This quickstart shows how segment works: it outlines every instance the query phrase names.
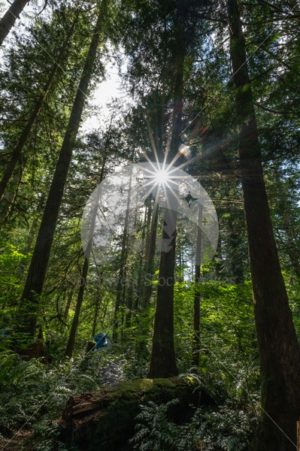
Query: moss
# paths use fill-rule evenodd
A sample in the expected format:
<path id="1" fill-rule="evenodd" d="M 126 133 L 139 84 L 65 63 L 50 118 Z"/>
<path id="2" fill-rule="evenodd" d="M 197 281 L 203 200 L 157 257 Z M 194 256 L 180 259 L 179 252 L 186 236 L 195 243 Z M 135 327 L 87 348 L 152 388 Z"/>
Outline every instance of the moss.
<path id="1" fill-rule="evenodd" d="M 116 393 L 124 394 L 128 393 L 129 394 L 134 394 L 145 391 L 148 391 L 152 389 L 154 384 L 153 379 L 135 379 L 137 380 L 128 381 L 123 383 L 116 389 Z"/>
<path id="2" fill-rule="evenodd" d="M 203 396 L 203 390 L 195 390 L 198 386 L 198 379 L 191 377 L 184 378 L 154 379 L 138 379 L 125 382 L 113 388 L 105 388 L 98 392 L 79 396 L 71 399 L 66 409 L 63 422 L 64 428 L 64 440 L 70 447 L 75 446 L 78 450 L 92 451 L 101 449 L 101 451 L 129 451 L 128 439 L 134 434 L 135 418 L 140 410 L 140 405 L 152 401 L 159 403 L 165 403 L 172 399 L 177 398 L 179 402 L 170 413 L 171 419 L 179 424 L 188 420 L 197 406 L 204 400 L 206 402 L 211 399 L 207 395 Z"/>

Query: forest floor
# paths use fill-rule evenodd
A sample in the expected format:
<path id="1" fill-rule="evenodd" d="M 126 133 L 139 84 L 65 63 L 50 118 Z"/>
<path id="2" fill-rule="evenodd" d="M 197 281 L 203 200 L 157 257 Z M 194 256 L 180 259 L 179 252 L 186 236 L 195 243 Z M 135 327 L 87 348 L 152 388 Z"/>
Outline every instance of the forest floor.
<path id="1" fill-rule="evenodd" d="M 142 443 L 149 443 L 148 449 L 191 451 L 199 449 L 199 442 L 204 450 L 216 450 L 223 443 L 224 449 L 229 449 L 235 442 L 239 450 L 246 450 L 256 423 L 258 393 L 254 393 L 247 399 L 243 393 L 239 395 L 228 392 L 224 382 L 217 379 L 211 374 L 206 377 L 185 373 L 177 379 L 165 379 L 152 380 L 146 378 L 146 366 L 134 360 L 133 355 L 113 349 L 105 352 L 78 355 L 73 359 L 47 364 L 38 359 L 24 361 L 12 353 L 7 354 L 2 370 L 6 370 L 6 390 L 1 392 L 0 407 L 0 449 L 12 451 L 22 450 L 51 451 L 55 450 L 64 451 L 69 449 L 91 451 L 98 449 L 119 451 L 142 450 Z M 73 444 L 68 443 L 72 436 Z"/>

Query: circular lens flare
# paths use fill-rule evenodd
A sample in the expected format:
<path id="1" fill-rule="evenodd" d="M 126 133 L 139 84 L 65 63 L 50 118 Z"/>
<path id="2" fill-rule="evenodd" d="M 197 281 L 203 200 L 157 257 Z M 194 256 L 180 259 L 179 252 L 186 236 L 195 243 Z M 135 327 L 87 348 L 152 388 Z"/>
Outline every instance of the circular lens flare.
<path id="1" fill-rule="evenodd" d="M 156 184 L 166 186 L 170 180 L 170 176 L 167 170 L 161 168 L 157 170 L 154 175 L 154 180 Z"/>

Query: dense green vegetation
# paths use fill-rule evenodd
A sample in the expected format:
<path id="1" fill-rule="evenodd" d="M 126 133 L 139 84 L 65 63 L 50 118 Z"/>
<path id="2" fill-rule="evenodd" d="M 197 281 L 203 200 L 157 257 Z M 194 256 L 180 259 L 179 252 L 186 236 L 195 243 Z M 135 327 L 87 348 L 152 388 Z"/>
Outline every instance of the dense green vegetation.
<path id="1" fill-rule="evenodd" d="M 300 74 L 299 6 L 295 0 L 276 1 L 137 0 L 35 1 L 14 0 L 0 19 L 0 112 L 0 448 L 10 450 L 97 450 L 100 445 L 115 450 L 227 450 L 290 451 L 296 449 L 296 422 L 300 417 L 300 314 L 299 91 Z M 83 410 L 91 391 L 97 401 L 82 438 L 69 401 L 75 396 Z M 97 93 L 102 82 L 112 80 L 112 60 L 119 71 L 121 93 L 106 107 Z M 107 333 L 108 345 L 95 350 L 95 335 Z M 123 435 L 110 440 L 115 421 Z"/>

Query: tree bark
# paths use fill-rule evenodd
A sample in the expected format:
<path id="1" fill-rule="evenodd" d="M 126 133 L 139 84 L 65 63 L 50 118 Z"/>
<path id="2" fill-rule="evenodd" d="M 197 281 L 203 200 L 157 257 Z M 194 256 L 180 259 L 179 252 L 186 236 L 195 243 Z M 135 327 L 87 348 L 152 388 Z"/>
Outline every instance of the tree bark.
<path id="1" fill-rule="evenodd" d="M 13 27 L 16 21 L 26 5 L 29 3 L 29 0 L 14 0 L 14 1 L 1 19 L 0 22 L 0 44 L 1 46 L 3 42 Z"/>
<path id="2" fill-rule="evenodd" d="M 196 246 L 195 265 L 195 282 L 194 305 L 193 328 L 194 334 L 193 338 L 192 355 L 192 363 L 196 370 L 198 369 L 200 361 L 200 316 L 201 314 L 200 309 L 201 297 L 199 284 L 201 279 L 201 265 L 202 243 L 202 232 L 201 228 L 202 220 L 202 205 L 199 205 L 198 219 L 197 238 Z"/>
<path id="3" fill-rule="evenodd" d="M 69 315 L 69 311 L 71 306 L 74 290 L 74 286 L 73 285 L 70 289 L 69 293 L 68 293 L 66 302 L 64 310 L 64 315 L 63 313 L 64 320 L 67 320 Z"/>
<path id="4" fill-rule="evenodd" d="M 98 319 L 99 315 L 100 306 L 102 302 L 102 295 L 100 291 L 102 280 L 103 277 L 102 274 L 99 274 L 99 278 L 100 278 L 99 282 L 97 285 L 96 297 L 95 302 L 95 308 L 93 320 L 92 331 L 92 337 L 94 337 L 96 335 Z"/>
<path id="5" fill-rule="evenodd" d="M 85 257 L 81 274 L 81 280 L 80 287 L 78 293 L 74 316 L 73 318 L 69 336 L 65 354 L 68 357 L 72 357 L 74 351 L 75 343 L 76 336 L 79 323 L 79 319 L 83 300 L 84 296 L 85 287 L 87 282 L 87 278 L 89 263 L 88 257 Z"/>
<path id="6" fill-rule="evenodd" d="M 227 257 L 229 261 L 229 273 L 233 280 L 235 284 L 239 285 L 243 283 L 244 279 L 244 272 L 243 257 L 241 253 L 241 247 L 243 244 L 242 235 L 243 237 L 243 231 L 242 224 L 238 216 L 238 212 L 234 211 L 232 207 L 229 207 L 228 230 L 228 239 L 227 237 L 228 246 Z"/>
<path id="7" fill-rule="evenodd" d="M 152 279 L 154 274 L 154 261 L 156 244 L 156 240 L 158 217 L 158 206 L 155 202 L 153 208 L 150 225 L 150 229 L 147 238 L 145 260 L 144 280 L 143 301 L 143 307 L 148 307 L 150 303 L 152 292 L 153 287 L 152 283 Z"/>
<path id="8" fill-rule="evenodd" d="M 70 398 L 63 413 L 62 421 L 58 422 L 61 432 L 59 440 L 64 442 L 66 449 L 75 449 L 81 451 L 92 451 L 96 450 L 107 451 L 130 450 L 134 448 L 128 441 L 134 434 L 135 430 L 136 416 L 141 412 L 141 405 L 151 401 L 157 404 L 165 403 L 176 398 L 179 402 L 168 410 L 168 419 L 178 425 L 185 424 L 191 418 L 196 408 L 203 407 L 207 409 L 215 407 L 215 400 L 203 387 L 199 388 L 197 378 L 182 378 L 159 379 L 137 379 L 126 381 L 112 387 L 105 387 L 95 392 L 74 396 Z M 162 445 L 158 448 L 162 451 L 167 448 Z"/>
<path id="9" fill-rule="evenodd" d="M 174 340 L 174 291 L 176 256 L 176 222 L 177 216 L 174 211 L 166 210 L 164 216 L 163 242 L 170 239 L 169 251 L 160 254 L 159 282 L 157 292 L 157 298 L 152 346 L 151 358 L 149 374 L 150 377 L 165 377 L 176 376 L 178 373 L 176 362 Z M 180 144 L 180 136 L 182 125 L 183 74 L 185 55 L 185 39 L 184 32 L 179 11 L 177 11 L 178 16 L 175 19 L 175 25 L 176 53 L 174 56 L 174 86 L 173 90 L 174 106 L 170 139 L 167 145 L 165 159 L 168 165 L 177 156 Z M 173 235 L 169 237 L 165 228 L 173 225 L 174 231 Z"/>
<path id="10" fill-rule="evenodd" d="M 134 303 L 133 307 L 135 312 L 142 306 L 143 302 L 143 295 L 145 280 L 144 261 L 146 258 L 145 256 L 148 245 L 147 238 L 148 238 L 151 219 L 151 209 L 150 205 L 145 207 L 145 211 L 142 228 L 141 245 L 139 259 L 138 258 L 137 284 L 136 291 L 135 289 Z"/>
<path id="11" fill-rule="evenodd" d="M 248 71 L 244 37 L 242 31 L 239 8 L 237 0 L 228 0 L 228 8 L 231 42 L 230 47 L 234 82 L 236 89 L 236 106 L 239 123 L 239 148 L 240 166 L 244 199 L 244 205 L 247 227 L 252 278 L 255 303 L 255 318 L 261 364 L 262 384 L 262 399 L 263 417 L 261 427 L 257 436 L 256 450 L 289 451 L 295 449 L 296 437 L 296 422 L 300 414 L 300 351 L 288 303 L 288 299 L 282 275 L 275 242 L 261 164 L 261 153 L 251 88 Z"/>
<path id="12" fill-rule="evenodd" d="M 161 252 L 160 261 L 158 290 L 154 324 L 154 329 L 149 377 L 169 377 L 178 374 L 175 355 L 174 338 L 174 323 L 173 319 L 174 315 L 174 294 L 176 243 L 176 212 L 170 210 L 166 210 L 164 220 L 164 225 L 175 224 L 175 229 L 171 239 L 169 252 Z M 163 240 L 168 241 L 170 238 L 164 227 L 163 234 Z"/>
<path id="13" fill-rule="evenodd" d="M 20 331 L 25 334 L 30 338 L 34 337 L 37 321 L 39 302 L 39 297 L 42 292 L 44 283 L 58 216 L 59 210 L 61 204 L 69 167 L 71 161 L 73 149 L 80 123 L 85 101 L 93 71 L 96 58 L 98 45 L 100 40 L 101 28 L 102 23 L 105 16 L 106 0 L 102 1 L 102 9 L 99 14 L 79 84 L 62 146 L 49 192 L 37 239 L 35 247 L 28 272 L 27 278 L 21 299 L 18 318 Z"/>
<path id="14" fill-rule="evenodd" d="M 130 209 L 131 200 L 132 184 L 132 171 L 130 176 L 126 210 L 125 217 L 123 234 L 122 237 L 121 250 L 120 267 L 117 284 L 116 295 L 113 324 L 113 340 L 116 342 L 120 338 L 122 330 L 124 315 L 125 304 L 126 282 L 127 263 L 128 251 L 128 232 Z"/>

